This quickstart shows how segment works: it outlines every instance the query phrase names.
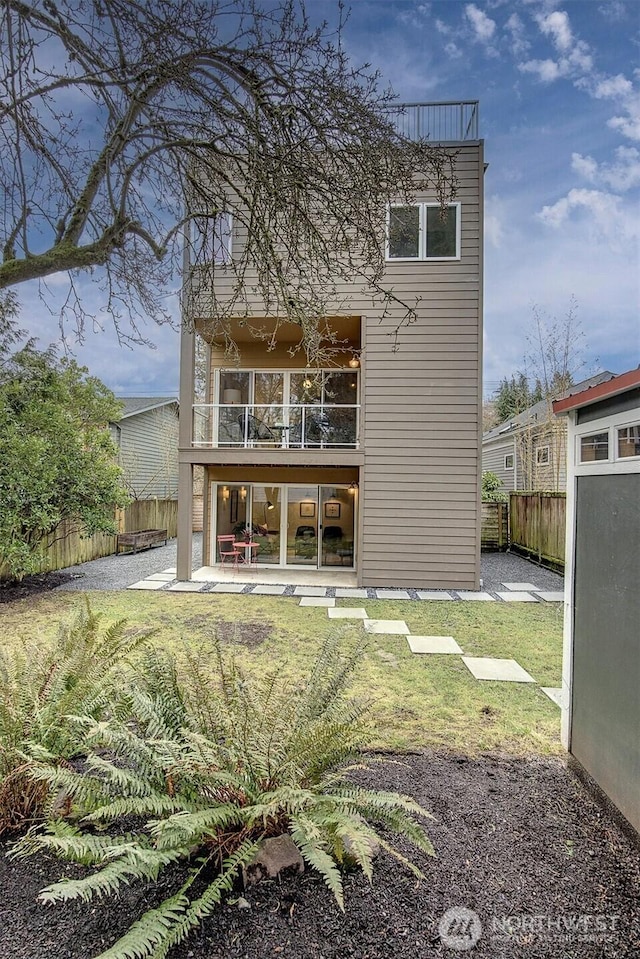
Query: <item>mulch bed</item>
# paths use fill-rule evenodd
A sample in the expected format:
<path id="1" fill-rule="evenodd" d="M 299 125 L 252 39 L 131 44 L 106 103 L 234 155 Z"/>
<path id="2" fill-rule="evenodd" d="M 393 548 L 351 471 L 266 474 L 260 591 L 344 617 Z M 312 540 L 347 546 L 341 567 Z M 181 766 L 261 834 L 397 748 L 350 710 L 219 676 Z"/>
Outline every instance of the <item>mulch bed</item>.
<path id="1" fill-rule="evenodd" d="M 32 595 L 52 590 L 74 578 L 77 578 L 77 574 L 72 574 L 64 570 L 31 575 L 18 582 L 0 580 L 0 604 L 23 600 Z"/>
<path id="2" fill-rule="evenodd" d="M 372 886 L 356 871 L 345 876 L 346 914 L 341 913 L 320 879 L 312 873 L 257 885 L 243 894 L 249 908 L 227 903 L 172 954 L 175 959 L 410 959 L 467 954 L 475 959 L 519 957 L 530 959 L 598 959 L 640 956 L 640 849 L 558 759 L 468 758 L 438 754 L 420 754 L 382 763 L 356 775 L 363 784 L 409 793 L 436 815 L 430 829 L 438 858 L 414 856 L 427 875 L 420 883 L 384 852 L 378 857 Z M 105 949 L 179 877 L 173 874 L 160 891 L 154 887 L 126 889 L 117 901 L 67 904 L 46 908 L 35 903 L 38 889 L 65 874 L 80 874 L 80 869 L 41 857 L 15 864 L 0 857 L 0 957 L 9 959 L 89 959 Z M 477 944 L 460 952 L 445 946 L 438 928 L 444 912 L 454 906 L 475 910 L 483 927 Z M 446 926 L 445 935 L 459 935 L 469 947 L 468 934 L 478 928 L 465 922 Z M 511 937 L 504 931 L 507 916 L 515 932 Z"/>

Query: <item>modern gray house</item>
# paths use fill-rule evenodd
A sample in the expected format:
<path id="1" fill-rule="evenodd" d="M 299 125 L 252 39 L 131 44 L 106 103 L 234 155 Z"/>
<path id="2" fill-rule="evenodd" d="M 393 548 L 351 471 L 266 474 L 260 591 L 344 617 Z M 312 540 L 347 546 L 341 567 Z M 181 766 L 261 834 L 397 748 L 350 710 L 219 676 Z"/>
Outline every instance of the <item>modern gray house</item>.
<path id="1" fill-rule="evenodd" d="M 567 542 L 566 553 L 562 736 L 564 745 L 636 829 L 640 831 L 640 578 L 640 369 L 635 369 L 555 403 L 554 411 L 568 420 Z"/>
<path id="2" fill-rule="evenodd" d="M 118 463 L 123 471 L 123 483 L 133 499 L 176 499 L 178 490 L 178 457 L 177 452 L 179 409 L 177 397 L 118 397 L 119 401 L 124 405 L 121 420 L 109 424 L 112 438 L 118 449 Z"/>
<path id="3" fill-rule="evenodd" d="M 299 326 L 279 324 L 272 349 L 250 336 L 251 325 L 267 332 L 277 325 L 262 303 L 247 288 L 246 315 L 238 316 L 232 330 L 240 353 L 236 363 L 229 363 L 203 298 L 182 324 L 180 398 L 178 579 L 191 578 L 193 470 L 204 467 L 203 566 L 219 564 L 218 535 L 239 537 L 245 527 L 251 529 L 258 568 L 317 570 L 319 582 L 326 571 L 349 573 L 353 585 L 478 589 L 480 572 L 480 448 L 482 415 L 483 215 L 484 154 L 477 123 L 477 103 L 415 104 L 405 107 L 414 127 L 452 151 L 459 188 L 443 219 L 436 194 L 418 194 L 411 206 L 391 207 L 386 216 L 403 220 L 402 241 L 387 240 L 385 284 L 402 297 L 418 302 L 416 321 L 403 328 L 396 352 L 391 335 L 403 314 L 355 281 L 327 311 L 326 323 L 343 345 L 342 357 L 332 367 L 307 369 L 291 347 L 300 341 Z M 208 374 L 205 402 L 195 401 L 196 338 L 205 346 Z M 230 219 L 228 255 L 243 238 Z M 447 117 L 464 117 L 454 134 L 445 131 Z M 224 291 L 224 270 L 217 270 Z"/>

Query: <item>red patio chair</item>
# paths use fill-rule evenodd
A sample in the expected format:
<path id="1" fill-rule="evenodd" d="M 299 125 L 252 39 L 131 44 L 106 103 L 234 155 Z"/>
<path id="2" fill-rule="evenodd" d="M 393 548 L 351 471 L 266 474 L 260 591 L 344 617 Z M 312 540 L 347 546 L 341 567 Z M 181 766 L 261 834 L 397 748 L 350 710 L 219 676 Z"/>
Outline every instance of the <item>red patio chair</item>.
<path id="1" fill-rule="evenodd" d="M 217 538 L 218 549 L 221 565 L 224 565 L 225 561 L 231 560 L 235 569 L 237 570 L 241 553 L 234 545 L 236 537 L 233 535 L 218 535 Z"/>

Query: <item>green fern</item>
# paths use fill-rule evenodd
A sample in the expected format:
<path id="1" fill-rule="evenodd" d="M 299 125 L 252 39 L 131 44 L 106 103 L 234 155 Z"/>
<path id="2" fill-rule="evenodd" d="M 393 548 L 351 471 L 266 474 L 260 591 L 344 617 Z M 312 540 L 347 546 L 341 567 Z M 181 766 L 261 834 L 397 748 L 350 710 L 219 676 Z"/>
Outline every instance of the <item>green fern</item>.
<path id="1" fill-rule="evenodd" d="M 420 822 L 429 814 L 408 796 L 366 790 L 345 779 L 344 764 L 361 756 L 366 734 L 365 709 L 345 694 L 362 650 L 348 647 L 338 633 L 326 642 L 306 682 L 297 687 L 281 682 L 275 672 L 260 682 L 248 681 L 233 658 L 224 657 L 217 644 L 207 658 L 197 649 L 180 680 L 174 661 L 165 653 L 146 650 L 126 689 L 119 693 L 108 721 L 88 715 L 75 721 L 91 750 L 81 771 L 56 766 L 40 767 L 37 775 L 53 795 L 62 792 L 70 798 L 75 822 L 53 821 L 45 830 L 30 831 L 12 852 L 20 857 L 42 850 L 98 868 L 82 879 L 66 879 L 43 890 L 42 901 L 94 898 L 115 894 L 124 882 L 153 881 L 169 866 L 183 859 L 192 863 L 184 886 L 157 908 L 148 911 L 99 959 L 161 959 L 212 911 L 264 839 L 288 831 L 307 863 L 319 872 L 340 907 L 344 909 L 341 864 L 356 863 L 370 880 L 373 874 L 372 847 L 378 823 L 389 833 L 403 836 L 422 852 L 432 854 L 433 848 Z M 418 876 L 421 871 L 385 839 L 378 840 Z M 122 837 L 119 824 L 124 817 L 136 817 L 140 826 Z M 114 828 L 114 836 L 95 832 L 96 825 Z"/>
<path id="2" fill-rule="evenodd" d="M 82 733 L 74 714 L 81 714 L 86 722 L 94 721 L 103 715 L 113 696 L 118 674 L 132 655 L 153 634 L 149 631 L 128 630 L 124 619 L 102 629 L 101 616 L 93 612 L 88 603 L 71 622 L 60 628 L 56 641 L 50 644 L 32 643 L 17 651 L 0 650 L 0 834 L 7 830 L 18 830 L 41 817 L 47 797 L 46 781 L 32 776 L 38 762 L 61 762 L 82 753 L 84 749 Z"/>

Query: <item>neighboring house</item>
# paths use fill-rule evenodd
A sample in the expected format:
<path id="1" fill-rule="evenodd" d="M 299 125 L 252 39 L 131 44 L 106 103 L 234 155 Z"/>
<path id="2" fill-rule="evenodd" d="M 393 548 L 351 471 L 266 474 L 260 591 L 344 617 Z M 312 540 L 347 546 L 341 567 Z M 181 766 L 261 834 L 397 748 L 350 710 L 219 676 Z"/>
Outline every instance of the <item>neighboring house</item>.
<path id="1" fill-rule="evenodd" d="M 134 499 L 176 499 L 178 487 L 178 458 L 177 454 L 179 407 L 176 397 L 118 397 L 124 407 L 120 421 L 110 423 L 111 437 L 118 448 L 118 463 L 123 471 L 123 481 L 126 489 Z"/>
<path id="2" fill-rule="evenodd" d="M 238 366 L 225 361 L 224 345 L 207 313 L 206 302 L 182 323 L 180 400 L 181 411 L 178 579 L 191 578 L 193 471 L 199 465 L 205 469 L 203 565 L 217 564 L 216 535 L 239 535 L 248 525 L 258 546 L 256 559 L 260 566 L 345 571 L 362 586 L 478 588 L 480 572 L 480 478 L 484 142 L 478 138 L 476 103 L 471 104 L 407 106 L 408 119 L 431 118 L 472 108 L 470 123 L 456 140 L 446 140 L 454 153 L 459 189 L 443 223 L 435 194 L 418 195 L 413 206 L 392 208 L 389 214 L 403 222 L 399 240 L 387 243 L 385 281 L 398 296 L 418 301 L 416 321 L 403 328 L 396 352 L 390 334 L 405 311 L 395 316 L 359 281 L 346 288 L 325 319 L 346 349 L 340 367 L 307 370 L 291 347 L 300 339 L 297 325 L 280 325 L 273 350 L 249 335 L 250 325 L 269 331 L 272 321 L 247 282 L 248 314 L 253 322 L 231 324 L 240 353 Z M 209 373 L 207 403 L 194 402 L 196 336 L 205 341 Z M 225 254 L 233 257 L 234 245 L 243 242 L 230 223 Z M 224 266 L 217 270 L 216 292 L 224 290 Z M 188 269 L 184 282 L 198 282 Z"/>
<path id="3" fill-rule="evenodd" d="M 527 490 L 564 491 L 566 483 L 566 419 L 555 417 L 549 400 L 544 399 L 507 421 L 485 432 L 482 438 L 482 472 L 491 471 L 501 479 L 506 490 Z M 605 371 L 574 385 L 556 398 L 568 396 L 610 379 L 615 374 Z"/>
<path id="4" fill-rule="evenodd" d="M 569 481 L 567 487 L 567 559 L 564 632 L 562 741 L 565 746 L 639 832 L 640 826 L 640 644 L 638 629 L 640 614 L 640 369 L 635 369 L 553 404 L 555 411 L 569 421 Z"/>

